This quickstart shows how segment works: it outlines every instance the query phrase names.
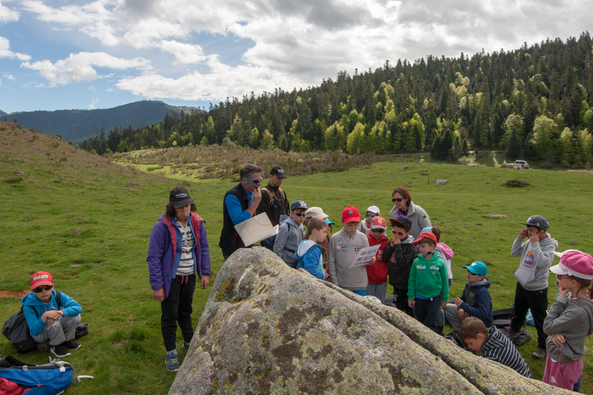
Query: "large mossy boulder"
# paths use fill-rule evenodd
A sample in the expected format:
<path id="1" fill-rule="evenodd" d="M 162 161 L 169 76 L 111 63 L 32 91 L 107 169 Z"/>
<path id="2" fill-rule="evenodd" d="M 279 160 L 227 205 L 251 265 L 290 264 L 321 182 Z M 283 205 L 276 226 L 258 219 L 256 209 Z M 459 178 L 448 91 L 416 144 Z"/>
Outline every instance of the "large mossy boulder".
<path id="1" fill-rule="evenodd" d="M 185 359 L 168 394 L 453 394 L 547 394 L 570 393 L 524 377 L 504 366 L 466 352 L 394 308 L 385 306 L 340 289 L 305 272 L 291 269 L 267 249 L 256 247 L 237 251 L 226 261 L 218 274 Z"/>

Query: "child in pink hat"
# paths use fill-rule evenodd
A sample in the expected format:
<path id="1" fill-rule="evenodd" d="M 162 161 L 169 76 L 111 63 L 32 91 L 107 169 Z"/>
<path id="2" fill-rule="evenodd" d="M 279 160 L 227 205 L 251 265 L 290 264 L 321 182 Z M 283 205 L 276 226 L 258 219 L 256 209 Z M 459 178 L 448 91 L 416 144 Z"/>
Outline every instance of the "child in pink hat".
<path id="1" fill-rule="evenodd" d="M 589 297 L 587 290 L 591 285 L 593 277 L 593 256 L 577 250 L 568 250 L 561 253 L 553 252 L 561 258 L 559 264 L 551 267 L 550 271 L 556 275 L 559 288 L 555 301 L 544 322 L 543 329 L 548 336 L 546 344 L 547 356 L 544 375 L 542 381 L 554 386 L 572 390 L 583 369 L 582 355 L 585 351 L 585 337 L 593 331 L 593 303 Z"/>

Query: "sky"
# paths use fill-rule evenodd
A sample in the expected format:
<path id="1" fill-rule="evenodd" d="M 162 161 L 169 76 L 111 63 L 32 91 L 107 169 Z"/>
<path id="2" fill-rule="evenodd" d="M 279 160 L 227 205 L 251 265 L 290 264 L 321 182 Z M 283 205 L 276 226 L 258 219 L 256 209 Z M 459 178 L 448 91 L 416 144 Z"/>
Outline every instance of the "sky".
<path id="1" fill-rule="evenodd" d="M 380 67 L 388 60 L 394 65 L 400 58 L 412 62 L 427 56 L 459 57 L 461 53 L 471 56 L 483 49 L 488 53 L 518 49 L 525 43 L 529 46 L 548 39 L 576 37 L 590 29 L 593 4 L 590 0 L 401 0 L 96 0 L 0 0 L 0 110 L 9 113 L 19 111 L 110 108 L 141 100 L 160 100 L 173 105 L 207 108 L 229 98 L 274 91 L 277 87 L 286 91 L 318 85 L 325 79 L 336 79 L 338 72 L 345 71 L 350 74 Z"/>

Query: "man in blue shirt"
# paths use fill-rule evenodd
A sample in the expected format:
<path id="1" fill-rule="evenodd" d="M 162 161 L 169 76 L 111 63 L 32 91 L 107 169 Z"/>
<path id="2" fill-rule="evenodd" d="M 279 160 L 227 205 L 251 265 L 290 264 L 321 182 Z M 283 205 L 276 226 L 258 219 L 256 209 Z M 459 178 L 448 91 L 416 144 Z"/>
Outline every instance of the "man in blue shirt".
<path id="1" fill-rule="evenodd" d="M 247 164 L 240 172 L 240 183 L 226 192 L 224 197 L 223 206 L 223 225 L 219 245 L 222 251 L 225 261 L 234 251 L 245 246 L 239 234 L 235 230 L 234 226 L 251 218 L 257 214 L 256 211 L 262 198 L 260 188 L 261 182 L 264 171 L 261 167 L 251 164 Z"/>

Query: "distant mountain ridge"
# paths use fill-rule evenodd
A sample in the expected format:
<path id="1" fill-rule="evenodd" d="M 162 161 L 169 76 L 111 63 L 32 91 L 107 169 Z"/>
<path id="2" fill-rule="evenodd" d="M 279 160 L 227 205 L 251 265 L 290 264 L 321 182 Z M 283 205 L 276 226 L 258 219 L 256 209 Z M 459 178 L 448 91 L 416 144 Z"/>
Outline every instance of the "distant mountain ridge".
<path id="1" fill-rule="evenodd" d="M 67 141 L 77 144 L 100 133 L 102 128 L 107 135 L 116 126 L 124 128 L 130 127 L 137 128 L 162 122 L 167 113 L 201 111 L 191 107 L 180 107 L 169 105 L 161 101 L 140 101 L 108 109 L 82 110 L 35 111 L 29 112 L 16 112 L 7 114 L 0 111 L 0 116 L 6 117 L 8 121 L 16 120 L 20 126 L 31 129 L 35 129 L 44 134 L 49 135 L 57 134 Z"/>

